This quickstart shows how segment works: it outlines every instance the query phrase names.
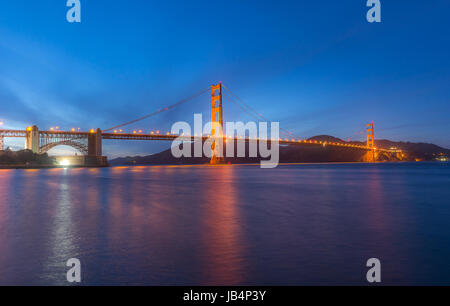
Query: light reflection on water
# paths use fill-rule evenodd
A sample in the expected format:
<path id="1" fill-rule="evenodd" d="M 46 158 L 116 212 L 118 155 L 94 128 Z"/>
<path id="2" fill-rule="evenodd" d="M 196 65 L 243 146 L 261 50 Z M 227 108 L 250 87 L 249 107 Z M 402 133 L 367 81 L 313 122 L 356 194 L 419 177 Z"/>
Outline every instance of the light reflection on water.
<path id="1" fill-rule="evenodd" d="M 0 170 L 0 284 L 50 285 L 55 284 L 65 285 L 66 261 L 73 257 L 81 259 L 84 284 L 103 285 L 284 285 L 307 284 L 365 284 L 366 260 L 372 257 L 381 258 L 384 284 L 450 284 L 450 265 L 449 226 L 450 164 L 422 163 L 418 164 L 334 165 L 292 165 L 266 171 L 255 166 L 229 166 L 219 167 L 197 166 L 124 167 L 94 169 Z"/>

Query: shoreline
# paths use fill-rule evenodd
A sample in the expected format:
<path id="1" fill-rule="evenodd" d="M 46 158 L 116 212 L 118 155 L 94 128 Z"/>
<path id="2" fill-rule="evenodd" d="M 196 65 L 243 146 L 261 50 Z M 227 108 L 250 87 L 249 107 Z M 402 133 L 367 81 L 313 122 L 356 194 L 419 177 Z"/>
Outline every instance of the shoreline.
<path id="1" fill-rule="evenodd" d="M 107 168 L 110 166 L 71 166 L 51 165 L 0 165 L 0 170 L 5 170 L 12 169 L 23 170 L 44 169 L 55 169 L 62 168 L 60 169 L 75 168 Z"/>
<path id="2" fill-rule="evenodd" d="M 51 169 L 68 169 L 91 168 L 121 168 L 144 167 L 203 167 L 207 166 L 214 167 L 245 166 L 260 166 L 260 163 L 239 163 L 235 164 L 221 164 L 217 165 L 203 164 L 158 164 L 136 165 L 120 165 L 98 166 L 71 166 L 49 165 L 0 165 L 0 170 L 28 170 Z M 279 166 L 300 165 L 329 165 L 362 164 L 393 164 L 416 163 L 445 163 L 438 161 L 390 161 L 388 162 L 376 162 L 372 163 L 366 162 L 323 162 L 285 163 L 279 163 Z"/>

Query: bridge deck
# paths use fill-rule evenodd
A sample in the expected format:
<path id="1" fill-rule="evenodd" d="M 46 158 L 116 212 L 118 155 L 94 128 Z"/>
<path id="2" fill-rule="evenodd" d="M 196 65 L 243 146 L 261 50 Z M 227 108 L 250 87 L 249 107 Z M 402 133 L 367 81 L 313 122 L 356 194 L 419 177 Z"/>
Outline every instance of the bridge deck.
<path id="1" fill-rule="evenodd" d="M 185 136 L 166 134 L 153 134 L 131 133 L 102 133 L 102 139 L 117 140 L 141 140 L 164 141 L 173 141 L 177 139 L 183 141 L 205 141 L 209 139 L 209 136 L 204 136 L 200 137 L 196 136 Z M 329 142 L 324 142 L 313 140 L 283 139 L 279 139 L 279 145 L 308 145 L 329 146 L 367 150 L 373 150 L 375 149 L 365 146 L 357 145 L 349 143 Z M 87 137 L 93 133 L 91 132 L 54 131 L 39 131 L 39 134 L 45 137 L 62 137 L 66 139 L 71 136 L 77 139 Z M 0 137 L 5 137 L 26 138 L 28 131 L 24 130 L 0 130 Z M 239 141 L 250 142 L 251 140 L 258 141 L 272 142 L 272 140 L 241 138 L 232 138 L 224 137 L 224 141 Z M 400 150 L 393 150 L 378 148 L 374 150 L 386 152 L 395 153 L 403 152 Z"/>
<path id="2" fill-rule="evenodd" d="M 209 136 L 205 136 L 201 137 L 197 136 L 163 135 L 157 134 L 143 134 L 135 133 L 137 134 L 111 133 L 103 133 L 102 136 L 103 139 L 128 140 L 159 140 L 172 141 L 176 140 L 185 141 L 205 141 L 209 139 Z M 332 146 L 348 148 L 353 148 L 365 150 L 374 150 L 366 146 L 362 146 L 349 143 L 328 142 L 324 142 L 313 140 L 280 139 L 279 142 L 280 145 L 303 145 L 307 144 L 312 145 L 328 146 Z M 272 142 L 272 140 L 255 139 L 243 138 L 234 138 L 224 137 L 224 141 L 239 141 L 250 142 L 251 140 L 256 141 Z M 376 150 L 381 151 L 394 153 L 402 151 L 398 150 L 393 150 L 377 148 Z"/>
<path id="3" fill-rule="evenodd" d="M 0 130 L 0 137 L 17 138 L 22 138 L 26 137 L 27 133 L 27 131 L 23 130 Z"/>

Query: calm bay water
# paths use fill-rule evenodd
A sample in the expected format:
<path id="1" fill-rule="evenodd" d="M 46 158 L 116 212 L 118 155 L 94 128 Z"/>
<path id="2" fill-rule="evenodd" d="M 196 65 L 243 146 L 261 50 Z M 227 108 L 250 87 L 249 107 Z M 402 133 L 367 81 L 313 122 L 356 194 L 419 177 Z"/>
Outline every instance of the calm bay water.
<path id="1" fill-rule="evenodd" d="M 382 262 L 382 279 L 384 284 L 450 284 L 450 163 L 416 163 L 412 164 L 368 164 L 286 165 L 269 171 L 255 166 L 229 166 L 219 167 L 197 166 L 125 167 L 94 169 L 0 170 L 0 285 L 66 285 L 66 261 L 74 257 L 81 260 L 83 285 L 286 285 L 366 284 L 366 261 L 374 256 Z"/>

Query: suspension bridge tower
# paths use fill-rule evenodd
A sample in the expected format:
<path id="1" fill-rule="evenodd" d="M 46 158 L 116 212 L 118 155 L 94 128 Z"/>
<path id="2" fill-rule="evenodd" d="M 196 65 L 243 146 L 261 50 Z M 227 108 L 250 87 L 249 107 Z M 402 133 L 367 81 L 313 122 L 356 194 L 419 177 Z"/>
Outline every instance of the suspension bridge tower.
<path id="1" fill-rule="evenodd" d="M 367 147 L 374 149 L 373 148 L 375 147 L 374 142 L 374 124 L 373 122 L 369 124 L 367 124 Z"/>
<path id="2" fill-rule="evenodd" d="M 376 160 L 375 152 L 374 133 L 374 122 L 367 124 L 367 147 L 371 149 L 371 152 L 368 153 L 371 155 L 372 162 L 375 162 Z"/>
<path id="3" fill-rule="evenodd" d="M 220 83 L 217 85 L 212 85 L 212 98 L 211 121 L 211 135 L 212 139 L 211 152 L 211 165 L 224 163 L 223 152 L 223 112 L 222 101 L 223 103 L 222 94 L 222 84 Z"/>

